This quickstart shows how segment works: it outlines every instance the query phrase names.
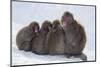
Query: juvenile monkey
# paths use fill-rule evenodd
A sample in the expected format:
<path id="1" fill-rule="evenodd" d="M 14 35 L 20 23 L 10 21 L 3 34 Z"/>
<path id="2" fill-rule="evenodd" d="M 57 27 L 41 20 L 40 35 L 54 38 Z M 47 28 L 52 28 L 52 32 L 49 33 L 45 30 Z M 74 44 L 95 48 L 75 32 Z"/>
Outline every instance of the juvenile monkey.
<path id="1" fill-rule="evenodd" d="M 42 55 L 48 54 L 48 49 L 47 40 L 48 38 L 47 37 L 48 33 L 50 30 L 52 26 L 51 22 L 47 20 L 45 21 L 43 22 L 45 23 L 43 23 L 38 35 L 35 39 L 32 40 L 32 52 L 37 54 Z"/>
<path id="2" fill-rule="evenodd" d="M 64 54 L 64 46 L 65 48 L 64 39 L 64 35 L 63 30 L 60 24 L 59 20 L 55 20 L 53 23 L 53 26 L 51 30 L 48 34 L 48 46 L 49 54 L 52 55 L 58 55 L 61 54 L 59 55 Z"/>
<path id="3" fill-rule="evenodd" d="M 31 51 L 31 46 L 32 48 L 31 43 L 32 38 L 34 38 L 35 37 L 37 32 L 39 31 L 39 27 L 38 23 L 34 21 L 35 22 L 32 22 L 27 26 L 21 29 L 18 33 L 16 37 L 16 43 L 19 50 Z"/>
<path id="4" fill-rule="evenodd" d="M 84 52 L 82 52 L 85 47 L 86 41 L 86 36 L 84 28 L 78 23 L 77 23 L 76 19 L 75 21 L 73 15 L 69 12 L 65 12 L 62 17 L 62 19 L 61 19 L 64 31 L 65 39 L 65 53 L 67 56 L 68 57 L 72 56 L 79 57 L 83 60 L 86 61 L 87 59 L 86 55 L 84 54 L 82 53 Z"/>

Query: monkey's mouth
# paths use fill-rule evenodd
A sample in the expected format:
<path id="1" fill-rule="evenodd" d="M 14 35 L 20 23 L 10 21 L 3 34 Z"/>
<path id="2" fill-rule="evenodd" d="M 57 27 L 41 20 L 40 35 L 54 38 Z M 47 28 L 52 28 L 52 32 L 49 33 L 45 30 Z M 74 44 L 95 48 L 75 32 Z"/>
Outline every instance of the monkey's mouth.
<path id="1" fill-rule="evenodd" d="M 35 32 L 38 32 L 38 30 L 35 30 Z"/>
<path id="2" fill-rule="evenodd" d="M 32 28 L 33 33 L 34 32 L 38 32 L 38 29 L 33 27 Z"/>

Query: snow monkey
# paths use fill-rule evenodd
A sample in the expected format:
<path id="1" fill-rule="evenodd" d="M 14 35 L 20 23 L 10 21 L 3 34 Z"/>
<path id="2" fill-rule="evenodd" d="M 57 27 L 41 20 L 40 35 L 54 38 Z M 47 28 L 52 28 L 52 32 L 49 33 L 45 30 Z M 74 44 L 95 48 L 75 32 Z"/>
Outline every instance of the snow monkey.
<path id="1" fill-rule="evenodd" d="M 82 52 L 85 47 L 86 41 L 86 36 L 84 28 L 74 19 L 73 15 L 69 12 L 65 12 L 63 15 L 61 20 L 64 32 L 65 40 L 65 55 L 66 53 L 67 57 L 76 56 L 74 57 L 79 57 L 84 61 L 88 60 L 87 59 L 87 57 L 84 53 L 83 55 L 83 52 Z"/>
<path id="2" fill-rule="evenodd" d="M 42 24 L 41 30 L 40 28 L 39 35 L 37 37 L 32 40 L 32 52 L 40 55 L 44 55 L 48 54 L 48 50 L 47 39 L 48 39 L 47 36 L 52 27 L 52 25 L 50 21 L 47 20 L 43 22 L 45 23 Z"/>
<path id="3" fill-rule="evenodd" d="M 18 33 L 16 37 L 16 43 L 19 50 L 31 51 L 31 46 L 32 48 L 31 43 L 32 37 L 33 39 L 36 35 L 36 34 L 39 30 L 39 26 L 37 22 L 34 21 L 32 22 L 27 26 L 21 29 Z"/>
<path id="4" fill-rule="evenodd" d="M 54 20 L 53 23 L 53 25 L 51 30 L 48 34 L 48 42 L 49 54 L 52 55 L 58 55 L 61 54 L 59 55 L 64 54 L 64 45 L 65 47 L 64 40 L 64 36 L 63 29 L 60 24 L 60 21 L 58 20 Z"/>

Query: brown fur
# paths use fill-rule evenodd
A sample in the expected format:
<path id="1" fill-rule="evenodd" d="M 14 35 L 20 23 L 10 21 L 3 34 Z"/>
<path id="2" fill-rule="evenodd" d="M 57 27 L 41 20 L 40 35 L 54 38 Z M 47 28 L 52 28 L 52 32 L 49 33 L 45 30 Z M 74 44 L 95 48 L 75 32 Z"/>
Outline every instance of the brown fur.
<path id="1" fill-rule="evenodd" d="M 44 54 L 48 54 L 48 47 L 46 46 L 48 46 L 46 42 L 47 42 L 47 38 L 48 32 L 49 32 L 51 27 L 52 27 L 52 25 L 50 21 L 44 21 L 44 23 L 43 23 L 38 36 L 34 39 L 32 41 L 32 52 L 36 53 L 37 54 L 41 54 L 39 55 Z"/>
<path id="2" fill-rule="evenodd" d="M 35 27 L 37 27 L 39 30 L 39 26 L 37 22 L 34 22 L 30 23 L 30 25 L 23 28 L 19 31 L 16 37 L 16 43 L 19 50 L 21 50 L 30 51 L 31 49 L 31 42 L 32 38 L 36 36 L 35 32 L 33 32 L 35 31 Z M 32 30 L 34 29 L 34 31 Z"/>
<path id="3" fill-rule="evenodd" d="M 86 35 L 83 27 L 79 24 L 78 24 L 76 20 L 74 20 L 73 15 L 69 12 L 65 12 L 62 18 L 62 24 L 67 23 L 67 24 L 63 27 L 65 35 L 65 45 L 66 43 L 65 47 L 65 51 L 66 55 L 71 56 L 78 56 L 83 60 L 87 60 L 86 56 L 84 54 L 84 57 L 82 52 L 85 47 L 86 41 Z M 65 17 L 63 20 L 64 15 Z"/>
<path id="4" fill-rule="evenodd" d="M 55 20 L 53 23 L 53 26 L 51 30 L 48 34 L 48 42 L 49 54 L 52 55 L 64 54 L 64 45 L 65 47 L 64 41 L 64 37 L 63 30 L 60 24 L 59 20 Z"/>

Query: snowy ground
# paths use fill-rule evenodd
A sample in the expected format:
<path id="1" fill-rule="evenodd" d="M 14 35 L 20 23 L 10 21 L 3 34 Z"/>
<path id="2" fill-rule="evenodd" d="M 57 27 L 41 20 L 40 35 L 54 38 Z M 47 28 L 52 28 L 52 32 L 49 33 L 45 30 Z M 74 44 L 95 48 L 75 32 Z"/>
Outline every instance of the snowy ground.
<path id="1" fill-rule="evenodd" d="M 79 19 L 77 20 L 82 22 L 80 24 L 84 26 L 86 33 L 87 37 L 87 41 L 86 46 L 83 52 L 87 55 L 87 57 L 88 61 L 92 61 L 95 60 L 95 8 L 93 7 L 86 6 L 82 6 L 66 5 L 67 6 L 63 5 L 48 4 L 32 3 L 17 2 L 13 2 L 12 5 L 13 5 L 12 8 L 13 8 L 12 11 L 12 65 L 19 65 L 36 64 L 52 63 L 69 62 L 73 62 L 82 61 L 78 58 L 73 58 L 73 57 L 69 59 L 67 58 L 63 55 L 54 56 L 44 55 L 37 55 L 33 53 L 29 52 L 19 51 L 16 45 L 16 35 L 19 30 L 23 27 L 29 24 L 31 21 L 36 20 L 41 25 L 43 21 L 47 19 L 51 21 L 55 20 L 56 19 L 60 19 L 64 11 L 65 13 L 66 9 L 67 11 L 71 11 L 74 15 L 75 19 Z"/>
<path id="2" fill-rule="evenodd" d="M 15 65 L 21 65 L 34 64 L 39 64 L 50 63 L 54 63 L 67 62 L 76 62 L 81 61 L 80 58 L 76 58 L 72 57 L 68 59 L 69 58 L 67 58 L 63 55 L 52 56 L 48 55 L 38 55 L 31 52 L 27 52 L 18 50 L 16 45 L 14 43 L 12 46 L 12 64 Z M 86 50 L 83 52 L 87 55 L 88 61 L 93 61 L 95 59 L 93 51 L 87 50 Z"/>

